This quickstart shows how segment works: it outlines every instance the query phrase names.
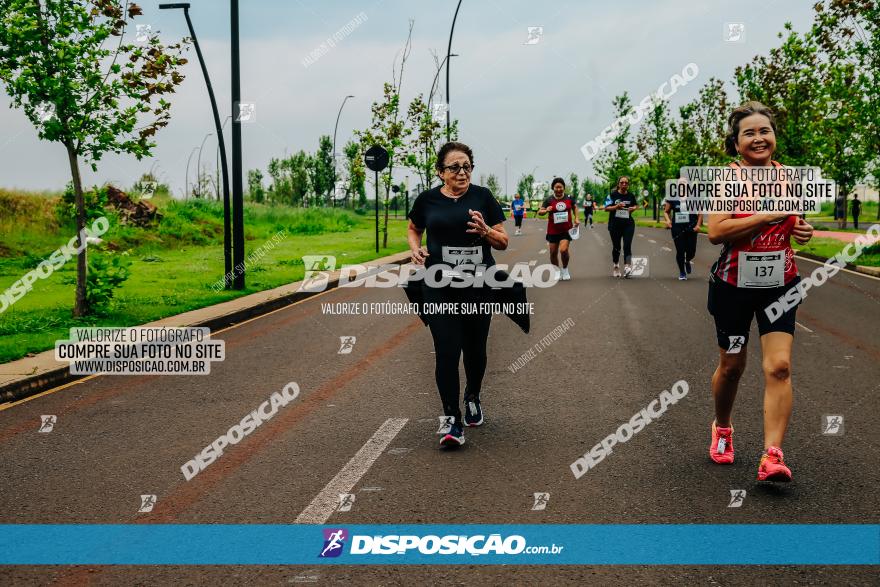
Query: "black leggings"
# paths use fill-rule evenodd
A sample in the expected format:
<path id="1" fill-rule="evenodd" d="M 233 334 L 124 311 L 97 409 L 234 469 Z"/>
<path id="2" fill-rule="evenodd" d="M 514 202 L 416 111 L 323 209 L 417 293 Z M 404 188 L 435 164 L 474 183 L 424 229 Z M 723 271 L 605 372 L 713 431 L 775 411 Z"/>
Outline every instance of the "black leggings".
<path id="1" fill-rule="evenodd" d="M 688 227 L 677 228 L 673 225 L 672 233 L 676 254 L 676 260 L 680 273 L 685 273 L 685 260 L 690 261 L 695 257 L 698 235 L 692 228 Z"/>
<path id="2" fill-rule="evenodd" d="M 515 223 L 516 228 L 520 228 L 522 224 L 523 216 L 519 216 L 515 215 L 514 217 Z"/>
<path id="3" fill-rule="evenodd" d="M 433 339 L 435 351 L 435 379 L 443 406 L 445 416 L 453 416 L 461 423 L 459 365 L 462 355 L 466 377 L 467 395 L 478 398 L 487 363 L 487 340 L 492 315 L 488 314 L 432 314 L 427 317 Z M 438 288 L 424 287 L 424 302 L 429 303 L 457 303 L 478 304 L 488 301 L 489 288 L 457 288 L 446 287 Z"/>
<path id="4" fill-rule="evenodd" d="M 593 226 L 593 213 L 592 211 L 589 211 L 585 212 L 586 219 L 589 223 L 589 225 Z"/>
<path id="5" fill-rule="evenodd" d="M 614 264 L 618 265 L 621 247 L 621 239 L 623 242 L 624 264 L 630 264 L 632 257 L 632 243 L 635 231 L 635 222 L 619 223 L 614 222 L 609 226 L 609 230 L 612 242 L 612 259 Z"/>

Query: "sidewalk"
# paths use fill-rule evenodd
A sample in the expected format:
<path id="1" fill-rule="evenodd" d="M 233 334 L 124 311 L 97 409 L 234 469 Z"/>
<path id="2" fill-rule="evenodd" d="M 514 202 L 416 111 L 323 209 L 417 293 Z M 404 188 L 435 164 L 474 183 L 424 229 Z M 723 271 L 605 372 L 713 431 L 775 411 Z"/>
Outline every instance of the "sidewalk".
<path id="1" fill-rule="evenodd" d="M 161 319 L 141 326 L 193 326 L 209 327 L 212 331 L 229 326 L 272 311 L 313 296 L 321 292 L 298 292 L 301 282 L 299 281 L 218 304 Z M 69 375 L 69 363 L 55 361 L 54 349 L 0 365 L 0 403 L 15 401 L 53 387 L 84 377 Z M 406 263 L 410 259 L 409 251 L 372 260 L 364 265 L 371 266 Z M 338 269 L 331 272 L 327 290 L 337 287 L 340 273 Z"/>

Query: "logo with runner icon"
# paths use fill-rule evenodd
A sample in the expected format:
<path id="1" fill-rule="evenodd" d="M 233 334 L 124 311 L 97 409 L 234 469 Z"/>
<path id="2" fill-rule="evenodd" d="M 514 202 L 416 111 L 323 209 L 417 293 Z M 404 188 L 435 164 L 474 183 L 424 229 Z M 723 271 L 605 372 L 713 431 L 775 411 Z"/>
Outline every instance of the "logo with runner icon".
<path id="1" fill-rule="evenodd" d="M 649 262 L 648 257 L 632 257 L 632 271 L 630 275 L 633 277 L 646 277 L 650 274 L 648 272 L 649 266 Z"/>
<path id="2" fill-rule="evenodd" d="M 531 510 L 536 511 L 545 510 L 549 502 L 550 493 L 543 493 L 537 492 L 532 495 L 534 495 L 534 502 Z"/>
<path id="3" fill-rule="evenodd" d="M 742 506 L 744 502 L 746 495 L 746 490 L 736 489 L 734 490 L 730 490 L 730 498 L 727 508 L 738 508 Z"/>
<path id="4" fill-rule="evenodd" d="M 356 342 L 356 336 L 340 336 L 340 348 L 337 354 L 351 354 L 351 353 Z"/>
<path id="5" fill-rule="evenodd" d="M 450 432 L 452 426 L 455 422 L 455 416 L 439 416 L 440 426 L 437 431 L 437 434 L 446 434 Z"/>
<path id="6" fill-rule="evenodd" d="M 822 435 L 834 435 L 838 436 L 843 434 L 844 430 L 844 417 L 841 415 L 826 415 L 828 414 L 822 416 Z"/>
<path id="7" fill-rule="evenodd" d="M 41 415 L 41 424 L 37 432 L 43 433 L 47 433 L 52 432 L 57 421 L 57 415 Z"/>
<path id="8" fill-rule="evenodd" d="M 139 513 L 148 513 L 152 511 L 156 503 L 157 499 L 156 495 L 141 495 L 141 504 L 138 510 Z"/>
<path id="9" fill-rule="evenodd" d="M 340 528 L 322 529 L 324 537 L 323 546 L 318 558 L 327 558 L 338 557 L 343 551 L 345 541 L 349 535 L 347 530 Z"/>
<path id="10" fill-rule="evenodd" d="M 336 265 L 336 260 L 335 256 L 323 255 L 304 255 L 302 258 L 305 271 L 304 279 L 297 291 L 315 292 L 324 291 L 327 287 L 329 283 L 330 272 L 334 270 Z"/>
<path id="11" fill-rule="evenodd" d="M 351 510 L 356 498 L 356 496 L 352 494 L 339 494 L 339 505 L 337 511 L 343 512 L 347 512 Z"/>
<path id="12" fill-rule="evenodd" d="M 729 336 L 729 345 L 726 354 L 738 354 L 742 349 L 745 343 L 745 336 Z"/>

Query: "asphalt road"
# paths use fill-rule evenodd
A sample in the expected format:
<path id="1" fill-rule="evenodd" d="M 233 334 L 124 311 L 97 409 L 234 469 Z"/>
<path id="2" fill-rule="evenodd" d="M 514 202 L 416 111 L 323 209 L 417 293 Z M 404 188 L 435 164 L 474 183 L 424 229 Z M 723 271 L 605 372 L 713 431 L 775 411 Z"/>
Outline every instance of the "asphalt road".
<path id="1" fill-rule="evenodd" d="M 573 244 L 572 281 L 528 292 L 537 310 L 528 336 L 503 317 L 493 319 L 483 397 L 486 425 L 466 431 L 467 444 L 458 451 L 440 451 L 436 431 L 441 410 L 433 379 L 433 348 L 429 332 L 414 316 L 324 315 L 321 303 L 406 301 L 398 289 L 337 289 L 213 335 L 226 341 L 227 360 L 213 364 L 210 376 L 99 376 L 0 411 L 0 523 L 489 523 L 611 524 L 616 523 L 878 523 L 880 429 L 874 422 L 880 409 L 880 280 L 843 271 L 809 296 L 799 310 L 793 360 L 795 409 L 784 448 L 795 482 L 779 488 L 754 481 L 762 443 L 762 372 L 755 328 L 735 412 L 737 463 L 727 468 L 712 464 L 706 453 L 711 419 L 710 380 L 717 356 L 712 320 L 706 310 L 706 272 L 719 251 L 701 236 L 693 278 L 679 283 L 669 231 L 638 228 L 633 254 L 648 258 L 648 275 L 627 280 L 611 278 L 609 235 L 604 225 L 588 230 Z M 852 567 L 549 566 L 517 567 L 290 566 L 246 567 L 53 567 L 0 567 L 2 584 L 285 584 L 301 582 L 375 584 L 636 584 L 876 584 L 876 568 Z M 179 467 L 291 380 L 300 385 L 299 397 L 189 482 Z M 679 379 L 689 382 L 689 394 L 578 480 L 568 466 Z M 547 261 L 542 222 L 531 220 L 498 262 Z M 507 366 L 567 319 L 574 326 L 513 374 Z M 350 511 L 334 511 L 335 491 L 348 483 L 356 499 Z M 823 415 L 843 415 L 843 434 L 823 435 Z M 142 493 L 158 496 L 152 513 L 137 513 Z M 38 433 L 41 414 L 58 416 L 52 433 Z M 338 354 L 341 335 L 358 337 L 351 354 Z M 551 494 L 545 511 L 532 511 L 535 492 Z M 743 506 L 730 509 L 730 490 L 746 490 Z M 799 260 L 802 275 L 818 265 Z M 377 447 L 374 460 L 364 457 L 366 446 Z"/>

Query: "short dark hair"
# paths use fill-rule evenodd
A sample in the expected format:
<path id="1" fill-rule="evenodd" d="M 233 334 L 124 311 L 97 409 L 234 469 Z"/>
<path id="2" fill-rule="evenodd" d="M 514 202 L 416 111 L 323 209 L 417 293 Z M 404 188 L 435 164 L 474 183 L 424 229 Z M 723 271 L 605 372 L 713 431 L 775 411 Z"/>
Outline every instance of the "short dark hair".
<path id="1" fill-rule="evenodd" d="M 776 121 L 773 113 L 768 107 L 757 101 L 748 101 L 733 110 L 728 118 L 728 129 L 724 145 L 725 151 L 728 155 L 733 157 L 737 156 L 736 144 L 740 128 L 740 122 L 745 118 L 753 114 L 760 114 L 766 116 L 769 120 L 775 134 L 777 132 Z"/>
<path id="2" fill-rule="evenodd" d="M 561 183 L 565 188 L 565 182 L 561 177 L 557 177 L 552 180 L 551 184 L 551 188 L 555 187 L 556 183 Z"/>
<path id="3" fill-rule="evenodd" d="M 463 143 L 454 141 L 451 141 L 444 144 L 439 150 L 437 154 L 437 159 L 435 163 L 435 170 L 441 173 L 443 170 L 445 159 L 450 152 L 457 151 L 463 152 L 468 158 L 472 167 L 473 167 L 474 163 L 473 153 L 470 147 Z"/>

